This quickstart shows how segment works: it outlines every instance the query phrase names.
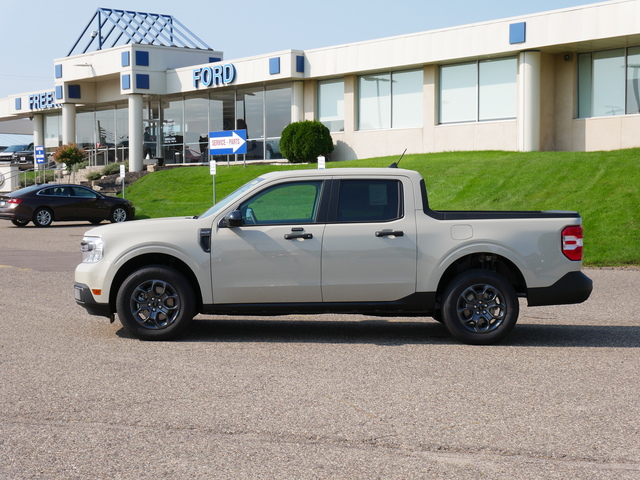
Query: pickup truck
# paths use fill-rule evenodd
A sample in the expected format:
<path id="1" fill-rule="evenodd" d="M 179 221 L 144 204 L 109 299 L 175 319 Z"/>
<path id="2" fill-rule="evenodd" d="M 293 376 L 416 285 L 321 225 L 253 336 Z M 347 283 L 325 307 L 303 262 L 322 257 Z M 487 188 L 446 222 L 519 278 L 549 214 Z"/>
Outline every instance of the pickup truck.
<path id="1" fill-rule="evenodd" d="M 261 315 L 351 313 L 381 316 L 430 316 L 444 324 L 454 338 L 469 344 L 491 344 L 504 338 L 515 326 L 519 312 L 519 297 L 526 298 L 529 306 L 581 303 L 589 297 L 593 282 L 581 272 L 583 232 L 579 213 L 563 211 L 436 211 L 429 208 L 425 183 L 418 172 L 397 168 L 336 168 L 267 173 L 249 182 L 197 217 L 152 219 L 98 227 L 87 231 L 81 243 L 82 261 L 75 270 L 75 301 L 93 315 L 104 316 L 114 321 L 116 312 L 124 328 L 137 339 L 166 340 L 182 335 L 196 314 Z"/>

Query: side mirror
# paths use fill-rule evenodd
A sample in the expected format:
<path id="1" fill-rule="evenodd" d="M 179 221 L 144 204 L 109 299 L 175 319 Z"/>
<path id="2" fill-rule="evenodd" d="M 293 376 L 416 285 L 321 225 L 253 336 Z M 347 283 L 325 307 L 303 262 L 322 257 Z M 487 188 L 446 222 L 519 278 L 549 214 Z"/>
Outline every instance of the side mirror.
<path id="1" fill-rule="evenodd" d="M 224 217 L 224 226 L 229 228 L 242 226 L 244 223 L 241 213 L 238 209 L 234 211 L 230 212 Z"/>

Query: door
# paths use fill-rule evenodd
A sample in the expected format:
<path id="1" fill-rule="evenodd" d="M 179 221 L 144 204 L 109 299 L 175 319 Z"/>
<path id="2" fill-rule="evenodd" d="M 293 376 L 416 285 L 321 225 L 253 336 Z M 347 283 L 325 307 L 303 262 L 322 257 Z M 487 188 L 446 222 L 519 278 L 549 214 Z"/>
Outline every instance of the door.
<path id="1" fill-rule="evenodd" d="M 398 300 L 414 293 L 416 288 L 416 270 L 417 253 L 415 216 L 413 204 L 407 204 L 413 196 L 411 183 L 398 180 L 379 179 L 339 180 L 337 187 L 337 198 L 333 197 L 324 234 L 322 262 L 323 298 L 324 302 L 373 302 Z"/>
<path id="2" fill-rule="evenodd" d="M 324 181 L 298 181 L 282 183 L 265 188 L 240 205 L 239 210 L 243 220 L 243 226 L 218 228 L 211 242 L 211 260 L 214 302 L 220 304 L 295 303 L 321 302 L 321 251 L 324 226 L 319 217 Z"/>

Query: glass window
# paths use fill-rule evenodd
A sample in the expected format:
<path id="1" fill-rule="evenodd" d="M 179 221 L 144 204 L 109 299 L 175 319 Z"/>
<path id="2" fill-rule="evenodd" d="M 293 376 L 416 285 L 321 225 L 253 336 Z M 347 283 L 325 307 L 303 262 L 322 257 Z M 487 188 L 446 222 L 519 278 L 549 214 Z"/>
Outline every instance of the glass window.
<path id="1" fill-rule="evenodd" d="M 235 91 L 227 91 L 219 92 L 217 91 L 211 94 L 209 110 L 210 131 L 235 130 Z"/>
<path id="2" fill-rule="evenodd" d="M 517 107 L 516 103 L 517 93 L 517 60 L 513 58 L 484 61 L 479 63 L 479 109 L 478 118 L 480 121 L 513 118 L 517 117 Z"/>
<path id="3" fill-rule="evenodd" d="M 390 74 L 382 74 L 378 75 L 366 75 L 359 77 L 359 103 L 358 128 L 361 130 L 382 129 L 391 127 L 391 81 Z"/>
<path id="4" fill-rule="evenodd" d="M 626 94 L 627 98 L 626 105 L 626 114 L 639 114 L 640 112 L 640 47 L 635 47 L 630 49 L 629 47 L 627 61 L 627 88 Z"/>
<path id="5" fill-rule="evenodd" d="M 94 150 L 96 146 L 96 139 L 95 135 L 96 131 L 95 113 L 92 109 L 91 111 L 78 111 L 76 115 L 76 142 L 80 148 L 88 150 Z"/>
<path id="6" fill-rule="evenodd" d="M 625 54 L 624 49 L 602 52 L 597 52 L 593 54 L 592 101 L 592 116 L 602 116 L 623 115 L 625 112 L 625 93 L 623 87 L 625 80 Z"/>
<path id="7" fill-rule="evenodd" d="M 579 55 L 578 60 L 578 118 L 587 118 L 592 116 L 592 98 L 591 94 L 592 90 L 592 54 L 590 53 Z"/>
<path id="8" fill-rule="evenodd" d="M 205 161 L 208 159 L 208 138 L 209 128 L 208 124 L 209 114 L 209 99 L 205 96 L 186 98 L 184 103 L 185 113 L 185 123 L 184 134 L 186 162 L 191 163 Z"/>
<path id="9" fill-rule="evenodd" d="M 237 129 L 247 129 L 247 139 L 255 139 L 264 137 L 264 92 L 262 89 L 254 90 L 238 90 L 236 100 Z"/>
<path id="10" fill-rule="evenodd" d="M 338 206 L 338 222 L 380 222 L 398 219 L 402 216 L 401 189 L 400 182 L 393 180 L 342 180 L 340 184 Z"/>
<path id="11" fill-rule="evenodd" d="M 61 132 L 60 123 L 61 119 L 61 115 L 58 114 L 54 115 L 45 115 L 44 120 L 44 142 L 48 153 L 56 149 L 62 144 Z"/>
<path id="12" fill-rule="evenodd" d="M 128 152 L 125 147 L 128 147 L 129 131 L 128 108 L 126 105 L 116 107 L 116 128 L 117 140 L 116 145 L 121 148 L 118 149 L 120 162 L 128 158 Z"/>
<path id="13" fill-rule="evenodd" d="M 184 163 L 183 152 L 184 135 L 183 130 L 183 108 L 184 104 L 181 98 L 173 100 L 162 100 L 162 148 L 164 161 L 169 164 L 178 163 Z"/>
<path id="14" fill-rule="evenodd" d="M 423 123 L 423 102 L 422 98 L 423 84 L 423 73 L 421 69 L 416 71 L 398 72 L 392 74 L 392 118 L 391 120 L 392 128 L 399 128 L 420 127 Z"/>
<path id="15" fill-rule="evenodd" d="M 440 67 L 440 123 L 471 122 L 476 120 L 477 76 L 477 63 L 464 64 L 447 66 Z"/>
<path id="16" fill-rule="evenodd" d="M 80 187 L 71 186 L 71 195 L 73 196 L 87 198 L 97 198 L 97 195 L 93 191 Z"/>
<path id="17" fill-rule="evenodd" d="M 504 58 L 478 62 L 454 65 L 442 66 L 440 70 L 440 102 L 439 109 L 440 123 L 454 123 L 509 119 L 517 117 L 517 58 Z"/>
<path id="18" fill-rule="evenodd" d="M 344 131 L 344 79 L 318 81 L 318 120 L 322 123 L 332 132 L 339 132 Z"/>
<path id="19" fill-rule="evenodd" d="M 289 86 L 282 87 L 268 88 L 265 93 L 266 136 L 269 138 L 280 137 L 284 128 L 291 123 L 292 88 Z"/>
<path id="20" fill-rule="evenodd" d="M 297 182 L 278 185 L 261 192 L 240 206 L 240 211 L 245 224 L 250 225 L 305 223 L 314 223 L 316 218 L 323 181 L 315 181 L 313 182 Z"/>

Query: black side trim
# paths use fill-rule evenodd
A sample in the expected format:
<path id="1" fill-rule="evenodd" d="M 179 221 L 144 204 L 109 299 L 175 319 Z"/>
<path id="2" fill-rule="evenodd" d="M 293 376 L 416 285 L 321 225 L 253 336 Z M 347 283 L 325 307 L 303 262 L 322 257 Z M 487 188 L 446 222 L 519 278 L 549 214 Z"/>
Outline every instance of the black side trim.
<path id="1" fill-rule="evenodd" d="M 86 309 L 90 315 L 101 316 L 106 317 L 111 319 L 113 312 L 112 312 L 109 304 L 96 303 L 95 300 L 88 286 L 83 284 L 75 283 L 74 286 L 74 291 L 76 303 Z"/>
<path id="2" fill-rule="evenodd" d="M 581 303 L 588 299 L 593 289 L 593 281 L 582 272 L 570 272 L 564 276 L 551 286 L 539 288 L 530 288 L 527 293 L 528 301 L 528 306 L 556 305 Z"/>
<path id="3" fill-rule="evenodd" d="M 351 302 L 329 303 L 301 303 L 225 304 L 213 304 L 203 305 L 202 313 L 209 314 L 244 315 L 278 315 L 303 314 L 347 313 L 381 315 L 388 316 L 428 316 L 432 314 L 435 308 L 436 292 L 419 292 L 394 302 Z"/>

